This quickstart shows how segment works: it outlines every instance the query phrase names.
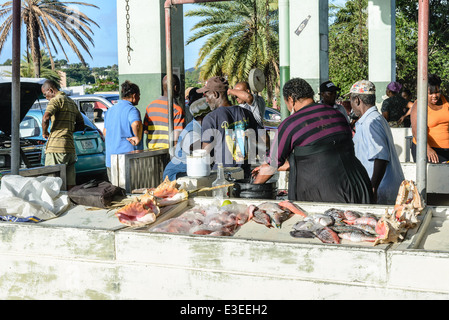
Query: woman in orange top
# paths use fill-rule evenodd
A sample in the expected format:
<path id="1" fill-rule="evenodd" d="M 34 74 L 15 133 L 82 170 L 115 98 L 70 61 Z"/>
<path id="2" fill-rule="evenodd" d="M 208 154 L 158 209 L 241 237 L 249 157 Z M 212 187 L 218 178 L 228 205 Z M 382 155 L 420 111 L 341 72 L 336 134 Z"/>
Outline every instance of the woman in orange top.
<path id="1" fill-rule="evenodd" d="M 447 98 L 441 94 L 440 90 L 441 80 L 437 75 L 431 74 L 428 79 L 428 118 L 427 157 L 429 162 L 436 163 L 440 163 L 449 161 L 449 103 Z M 414 160 L 416 161 L 416 144 L 417 122 L 417 112 L 416 101 L 411 110 L 411 118 L 412 132 L 414 137 L 412 147 L 412 155 Z"/>

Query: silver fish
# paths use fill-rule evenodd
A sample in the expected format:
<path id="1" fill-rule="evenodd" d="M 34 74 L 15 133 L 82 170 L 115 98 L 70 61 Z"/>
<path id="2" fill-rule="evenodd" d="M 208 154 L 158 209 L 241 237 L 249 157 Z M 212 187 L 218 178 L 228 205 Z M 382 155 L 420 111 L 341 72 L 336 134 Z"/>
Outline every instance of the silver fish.
<path id="1" fill-rule="evenodd" d="M 256 222 L 257 223 L 262 224 L 269 228 L 273 228 L 272 224 L 271 223 L 271 217 L 262 210 L 259 210 L 259 208 L 253 205 L 250 205 L 247 211 L 249 216 L 248 220 L 252 220 Z"/>
<path id="2" fill-rule="evenodd" d="M 324 213 L 324 215 L 327 215 L 333 217 L 335 221 L 340 221 L 344 219 L 345 219 L 344 211 L 338 209 L 333 208 L 326 210 Z"/>
<path id="3" fill-rule="evenodd" d="M 293 230 L 289 232 L 292 237 L 299 238 L 314 238 L 315 236 L 313 232 L 305 230 Z"/>
<path id="4" fill-rule="evenodd" d="M 308 231 L 313 232 L 317 229 L 321 227 L 322 226 L 317 226 L 315 222 L 312 220 L 302 220 L 304 221 L 299 221 L 293 225 L 293 229 L 299 231 Z"/>
<path id="5" fill-rule="evenodd" d="M 378 235 L 375 230 L 375 228 L 369 225 L 363 224 L 354 224 L 353 226 L 358 229 L 362 230 L 372 235 Z"/>
<path id="6" fill-rule="evenodd" d="M 345 233 L 339 233 L 338 235 L 340 238 L 354 242 L 374 242 L 376 238 L 376 236 L 372 235 L 367 235 L 362 232 L 359 232 L 355 231 L 357 232 Z"/>
<path id="7" fill-rule="evenodd" d="M 277 228 L 281 228 L 281 224 L 292 216 L 293 216 L 293 213 L 283 210 L 279 205 L 275 203 L 266 202 L 259 205 L 258 206 L 259 210 L 263 211 L 264 212 L 270 216 L 272 221 L 276 227 Z"/>
<path id="8" fill-rule="evenodd" d="M 334 224 L 335 221 L 333 217 L 327 215 L 318 214 L 314 215 L 309 216 L 303 220 L 311 220 L 315 222 L 316 224 L 320 224 L 322 226 L 326 227 Z"/>

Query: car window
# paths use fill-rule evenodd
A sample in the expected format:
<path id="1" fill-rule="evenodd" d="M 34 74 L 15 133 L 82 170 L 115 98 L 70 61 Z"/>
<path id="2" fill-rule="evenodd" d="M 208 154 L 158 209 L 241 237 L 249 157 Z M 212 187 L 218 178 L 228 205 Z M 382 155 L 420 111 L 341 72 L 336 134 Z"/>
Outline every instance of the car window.
<path id="1" fill-rule="evenodd" d="M 265 117 L 264 118 L 268 120 L 275 121 L 280 121 L 281 119 L 281 117 L 279 113 L 275 111 L 267 109 L 266 109 L 265 113 Z"/>
<path id="2" fill-rule="evenodd" d="M 31 108 L 33 110 L 45 110 L 48 104 L 48 101 L 42 102 L 38 100 L 38 101 L 35 102 Z"/>
<path id="3" fill-rule="evenodd" d="M 118 96 L 107 97 L 106 99 L 112 103 L 113 104 L 117 104 L 119 100 L 119 96 L 117 95 Z"/>
<path id="4" fill-rule="evenodd" d="M 26 116 L 20 124 L 20 137 L 23 138 L 36 137 L 40 136 L 40 128 L 39 124 L 34 117 Z"/>
<path id="5" fill-rule="evenodd" d="M 79 107 L 81 112 L 85 114 L 92 122 L 94 118 L 94 112 L 95 102 L 93 101 L 81 101 L 78 103 L 80 103 Z"/>
<path id="6" fill-rule="evenodd" d="M 94 103 L 94 107 L 95 111 L 97 109 L 107 110 L 107 105 L 104 103 L 100 101 L 95 101 Z"/>

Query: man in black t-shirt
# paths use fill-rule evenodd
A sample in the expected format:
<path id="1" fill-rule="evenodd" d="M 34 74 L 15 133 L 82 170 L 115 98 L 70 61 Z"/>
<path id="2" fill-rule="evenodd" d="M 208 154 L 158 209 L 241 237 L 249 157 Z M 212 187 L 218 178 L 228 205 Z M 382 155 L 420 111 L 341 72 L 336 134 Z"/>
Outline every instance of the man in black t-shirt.
<path id="1" fill-rule="evenodd" d="M 204 118 L 202 124 L 202 148 L 210 151 L 214 164 L 214 170 L 217 166 L 217 164 L 222 163 L 224 167 L 243 167 L 246 178 L 250 176 L 251 168 L 251 164 L 254 163 L 257 155 L 257 142 L 259 134 L 258 130 L 263 129 L 258 123 L 250 111 L 238 106 L 232 106 L 228 98 L 227 93 L 229 86 L 228 82 L 222 77 L 212 77 L 207 81 L 205 86 L 197 91 L 205 94 L 206 100 L 210 107 L 213 111 Z"/>

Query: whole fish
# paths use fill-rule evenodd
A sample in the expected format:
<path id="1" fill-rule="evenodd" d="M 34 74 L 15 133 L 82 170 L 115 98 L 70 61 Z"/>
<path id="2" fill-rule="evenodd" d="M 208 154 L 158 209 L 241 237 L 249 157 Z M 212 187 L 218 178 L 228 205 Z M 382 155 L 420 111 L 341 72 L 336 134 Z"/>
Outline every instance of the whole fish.
<path id="1" fill-rule="evenodd" d="M 376 236 L 371 235 L 367 235 L 362 232 L 354 231 L 356 232 L 340 233 L 338 235 L 340 238 L 354 242 L 374 242 L 376 238 Z"/>
<path id="2" fill-rule="evenodd" d="M 324 243 L 339 244 L 340 242 L 339 236 L 338 236 L 336 232 L 327 227 L 323 227 L 323 228 L 316 230 L 315 233 L 316 237 L 318 238 Z"/>
<path id="3" fill-rule="evenodd" d="M 281 228 L 282 223 L 290 218 L 293 214 L 289 212 L 281 211 L 283 212 L 278 212 L 274 213 L 271 217 L 276 227 L 277 228 Z"/>
<path id="4" fill-rule="evenodd" d="M 333 225 L 335 221 L 333 217 L 332 216 L 317 214 L 315 215 L 311 215 L 304 219 L 305 220 L 311 219 L 312 220 L 316 223 L 326 227 L 327 226 Z"/>
<path id="5" fill-rule="evenodd" d="M 272 212 L 273 214 L 277 212 L 284 212 L 285 210 L 280 207 L 277 203 L 269 202 L 266 202 L 259 204 L 257 207 L 261 210 L 268 212 L 266 213 Z"/>
<path id="6" fill-rule="evenodd" d="M 352 220 L 344 220 L 344 222 L 351 225 L 356 225 L 354 224 L 361 225 L 368 225 L 374 228 L 375 228 L 377 224 L 377 220 L 375 218 L 369 217 L 363 217 Z"/>
<path id="7" fill-rule="evenodd" d="M 270 216 L 273 223 L 275 224 L 276 228 L 281 228 L 281 224 L 288 219 L 293 215 L 290 211 L 283 210 L 278 204 L 274 203 L 266 202 L 259 205 L 258 206 L 259 210 L 263 211 Z"/>
<path id="8" fill-rule="evenodd" d="M 289 232 L 292 237 L 299 238 L 314 238 L 315 236 L 315 234 L 313 232 L 305 230 L 293 230 Z"/>
<path id="9" fill-rule="evenodd" d="M 302 231 L 308 231 L 313 232 L 317 229 L 322 227 L 323 226 L 319 226 L 312 220 L 302 220 L 304 221 L 299 221 L 293 225 L 293 230 Z"/>
<path id="10" fill-rule="evenodd" d="M 357 219 L 361 217 L 362 215 L 362 214 L 356 211 L 349 210 L 345 210 L 344 213 L 345 219 L 349 221 Z"/>
<path id="11" fill-rule="evenodd" d="M 259 210 L 259 208 L 251 204 L 248 208 L 248 216 L 249 216 L 248 220 L 252 220 L 256 222 L 257 223 L 262 224 L 268 227 L 269 228 L 273 228 L 272 224 L 271 223 L 271 217 L 263 211 Z"/>
<path id="12" fill-rule="evenodd" d="M 283 201 L 279 202 L 279 206 L 285 210 L 285 209 L 295 214 L 297 214 L 303 217 L 307 217 L 307 215 L 305 211 L 301 208 L 292 202 L 288 200 Z"/>
<path id="13" fill-rule="evenodd" d="M 325 211 L 324 214 L 325 215 L 331 216 L 336 221 L 340 221 L 344 219 L 345 219 L 344 211 L 338 209 L 332 208 Z"/>
<path id="14" fill-rule="evenodd" d="M 364 231 L 365 232 L 371 235 L 378 235 L 375 230 L 375 227 L 370 226 L 372 225 L 362 224 L 354 224 L 353 227 Z"/>
<path id="15" fill-rule="evenodd" d="M 341 224 L 337 224 L 339 225 L 334 225 L 330 227 L 332 230 L 338 233 L 348 233 L 360 230 L 351 225 Z"/>

